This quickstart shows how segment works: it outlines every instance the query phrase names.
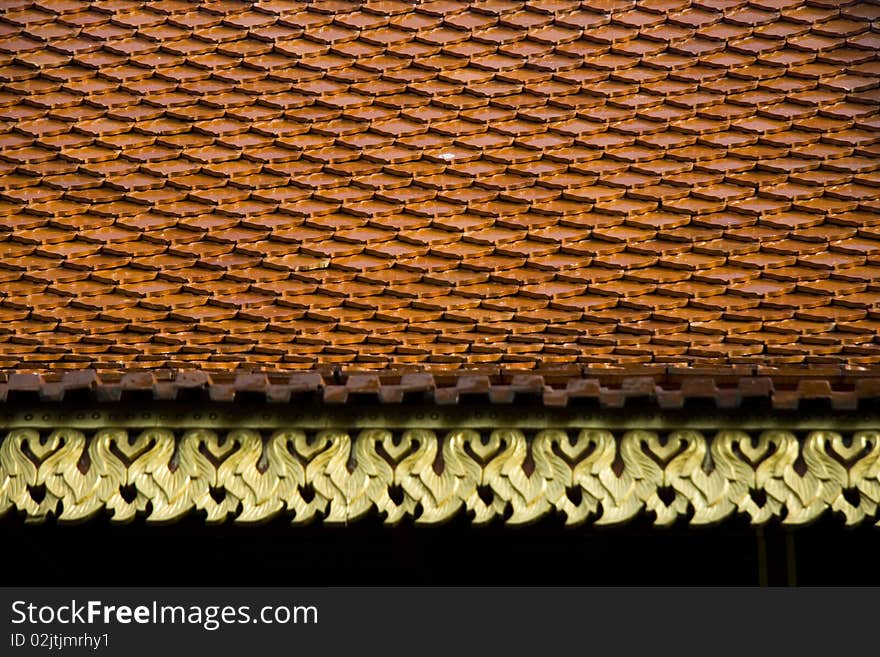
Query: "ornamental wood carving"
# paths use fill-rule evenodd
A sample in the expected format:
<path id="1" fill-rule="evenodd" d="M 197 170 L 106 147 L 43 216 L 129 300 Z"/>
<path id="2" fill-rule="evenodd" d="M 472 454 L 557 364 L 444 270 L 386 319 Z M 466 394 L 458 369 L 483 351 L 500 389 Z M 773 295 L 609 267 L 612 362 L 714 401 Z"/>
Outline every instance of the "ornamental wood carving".
<path id="1" fill-rule="evenodd" d="M 751 432 L 724 430 L 712 435 L 693 430 L 669 431 L 544 430 L 532 433 L 511 429 L 484 431 L 463 428 L 443 434 L 421 429 L 398 431 L 367 429 L 354 434 L 336 429 L 318 431 L 278 430 L 268 434 L 246 429 L 151 430 L 102 429 L 97 431 L 13 429 L 0 441 L 0 515 L 16 511 L 35 521 L 55 516 L 61 521 L 78 521 L 104 514 L 118 523 L 144 516 L 148 522 L 171 522 L 191 513 L 201 513 L 208 522 L 261 522 L 282 513 L 295 522 L 349 523 L 377 511 L 389 523 L 439 524 L 465 512 L 479 525 L 499 520 L 516 526 L 558 512 L 571 526 L 590 521 L 602 525 L 626 522 L 643 513 L 651 513 L 663 527 L 682 520 L 696 526 L 716 523 L 735 514 L 745 514 L 754 525 L 776 520 L 792 525 L 806 524 L 829 512 L 839 513 L 847 525 L 876 520 L 880 495 L 880 431 L 811 431 L 802 440 L 786 430 Z"/>

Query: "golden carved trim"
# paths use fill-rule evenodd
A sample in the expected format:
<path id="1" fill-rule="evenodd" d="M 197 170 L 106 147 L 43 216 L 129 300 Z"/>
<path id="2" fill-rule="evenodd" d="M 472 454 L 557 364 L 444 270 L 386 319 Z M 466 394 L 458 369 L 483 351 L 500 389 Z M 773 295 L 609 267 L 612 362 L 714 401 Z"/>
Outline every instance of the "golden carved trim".
<path id="1" fill-rule="evenodd" d="M 477 525 L 502 518 L 509 524 L 527 524 L 553 512 L 563 514 L 570 526 L 588 521 L 603 525 L 626 522 L 644 511 L 653 513 L 659 526 L 685 519 L 693 525 L 709 525 L 741 512 L 757 525 L 775 518 L 793 526 L 811 522 L 827 511 L 840 512 L 848 525 L 875 520 L 880 500 L 880 431 L 860 431 L 844 435 L 831 431 L 812 431 L 801 441 L 791 432 L 776 430 L 751 433 L 726 429 L 709 437 L 695 430 L 679 430 L 661 434 L 653 431 L 545 430 L 529 435 L 515 428 L 484 432 L 462 428 L 440 436 L 432 430 L 365 429 L 353 436 L 343 430 L 277 430 L 268 437 L 248 428 L 221 432 L 208 429 L 172 430 L 152 428 L 144 430 L 102 429 L 88 435 L 79 429 L 61 429 L 41 433 L 34 429 L 12 429 L 0 443 L 0 515 L 15 509 L 34 521 L 54 514 L 61 521 L 81 521 L 106 511 L 113 521 L 131 521 L 140 513 L 150 522 L 169 522 L 195 511 L 205 513 L 208 522 L 260 522 L 282 513 L 301 524 L 320 518 L 329 523 L 348 523 L 377 510 L 391 525 L 408 518 L 420 524 L 437 524 L 468 511 Z"/>

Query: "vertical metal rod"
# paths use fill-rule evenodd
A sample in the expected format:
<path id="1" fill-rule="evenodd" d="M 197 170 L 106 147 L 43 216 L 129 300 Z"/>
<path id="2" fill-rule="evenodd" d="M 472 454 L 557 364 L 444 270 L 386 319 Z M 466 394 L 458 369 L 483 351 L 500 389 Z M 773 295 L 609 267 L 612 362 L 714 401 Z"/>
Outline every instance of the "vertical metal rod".
<path id="1" fill-rule="evenodd" d="M 768 572 L 767 546 L 763 528 L 759 526 L 756 530 L 758 558 L 758 582 L 760 587 L 768 587 L 769 583 Z"/>
<path id="2" fill-rule="evenodd" d="M 786 530 L 785 534 L 786 554 L 787 586 L 797 586 L 797 569 L 794 532 L 791 530 Z"/>

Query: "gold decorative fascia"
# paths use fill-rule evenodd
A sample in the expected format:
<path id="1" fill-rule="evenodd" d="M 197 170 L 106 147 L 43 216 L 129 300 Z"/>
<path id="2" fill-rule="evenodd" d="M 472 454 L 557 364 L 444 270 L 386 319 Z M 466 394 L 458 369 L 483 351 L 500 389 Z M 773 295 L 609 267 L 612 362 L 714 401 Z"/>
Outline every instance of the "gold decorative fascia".
<path id="1" fill-rule="evenodd" d="M 702 432 L 690 429 L 661 432 L 640 429 L 623 431 L 546 429 L 529 433 L 516 429 L 477 430 L 466 427 L 439 433 L 429 429 L 365 429 L 361 431 L 280 429 L 274 431 L 148 428 L 137 430 L 106 428 L 97 430 L 13 428 L 0 441 L 0 515 L 17 510 L 33 521 L 55 516 L 62 521 L 78 521 L 102 514 L 122 523 L 143 515 L 148 522 L 169 522 L 199 511 L 210 521 L 260 522 L 282 513 L 298 524 L 320 519 L 330 523 L 349 523 L 377 510 L 391 524 L 406 520 L 430 526 L 467 512 L 478 525 L 498 520 L 513 524 L 529 523 L 552 513 L 562 514 L 570 526 L 588 521 L 602 525 L 626 522 L 642 513 L 653 513 L 659 526 L 685 519 L 692 525 L 708 525 L 740 513 L 757 525 L 775 519 L 790 525 L 805 524 L 828 512 L 841 513 L 847 525 L 876 520 L 880 495 L 880 431 L 864 430 L 846 433 L 818 429 L 800 438 L 788 430 Z"/>

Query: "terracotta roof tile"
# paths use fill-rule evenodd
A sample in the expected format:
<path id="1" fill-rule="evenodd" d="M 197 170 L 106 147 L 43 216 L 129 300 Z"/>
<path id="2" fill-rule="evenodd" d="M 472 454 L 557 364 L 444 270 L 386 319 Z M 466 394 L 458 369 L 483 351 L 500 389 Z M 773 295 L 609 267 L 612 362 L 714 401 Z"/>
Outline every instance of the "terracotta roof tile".
<path id="1" fill-rule="evenodd" d="M 667 367 L 683 363 L 868 366 L 874 363 L 880 282 L 880 71 L 874 5 L 774 0 L 614 0 L 571 2 L 290 3 L 272 0 L 258 3 L 130 3 L 87 8 L 58 4 L 5 9 L 0 48 L 0 350 L 5 368 L 18 371 L 90 366 L 114 376 L 119 368 L 260 369 L 420 367 L 440 371 L 476 366 L 535 368 L 579 364 Z M 231 389 L 300 386 L 238 377 Z M 350 377 L 350 389 L 362 395 L 360 378 Z"/>

